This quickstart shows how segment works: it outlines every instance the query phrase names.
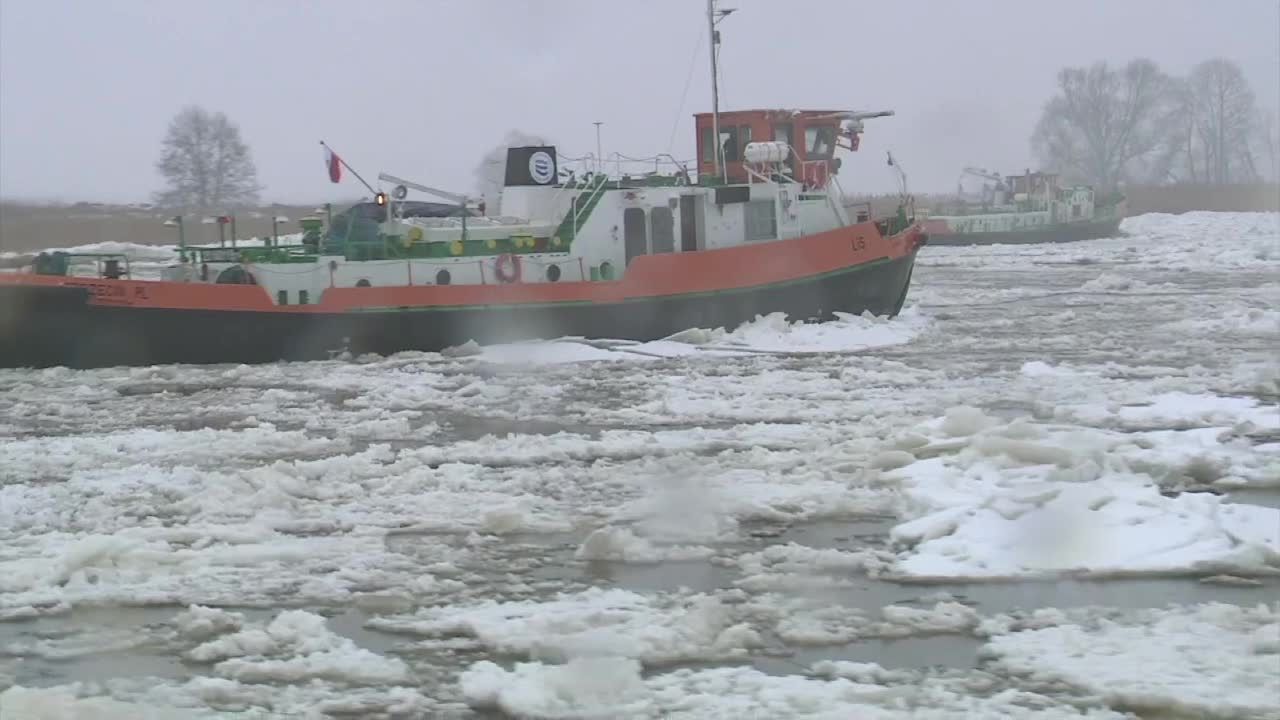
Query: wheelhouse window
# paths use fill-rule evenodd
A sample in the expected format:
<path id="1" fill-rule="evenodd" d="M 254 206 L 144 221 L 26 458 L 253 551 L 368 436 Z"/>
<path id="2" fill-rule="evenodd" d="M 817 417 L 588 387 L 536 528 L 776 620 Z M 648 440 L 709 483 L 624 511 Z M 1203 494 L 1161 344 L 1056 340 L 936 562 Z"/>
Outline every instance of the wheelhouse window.
<path id="1" fill-rule="evenodd" d="M 720 131 L 720 139 L 723 150 L 725 162 L 742 162 L 742 152 L 746 145 L 752 141 L 752 129 L 750 125 L 741 125 L 739 126 L 721 126 Z M 714 148 L 711 142 L 713 132 L 712 128 L 703 128 L 700 138 L 701 158 L 702 162 L 709 163 L 714 161 Z"/>
<path id="2" fill-rule="evenodd" d="M 793 134 L 793 125 L 789 123 L 781 123 L 774 126 L 773 133 L 773 141 L 779 142 L 783 142 L 789 145 L 794 145 Z"/>
<path id="3" fill-rule="evenodd" d="M 720 133 L 725 162 L 735 162 L 740 161 L 739 130 L 737 127 L 727 127 L 721 129 Z"/>
<path id="4" fill-rule="evenodd" d="M 795 146 L 794 127 L 791 123 L 779 123 L 774 126 L 772 141 L 785 143 L 792 151 L 788 153 L 786 163 L 791 174 L 795 175 L 795 167 L 798 150 Z"/>
<path id="5" fill-rule="evenodd" d="M 805 134 L 805 141 L 806 159 L 811 160 L 829 159 L 833 157 L 835 144 L 835 128 L 831 126 L 806 127 Z"/>

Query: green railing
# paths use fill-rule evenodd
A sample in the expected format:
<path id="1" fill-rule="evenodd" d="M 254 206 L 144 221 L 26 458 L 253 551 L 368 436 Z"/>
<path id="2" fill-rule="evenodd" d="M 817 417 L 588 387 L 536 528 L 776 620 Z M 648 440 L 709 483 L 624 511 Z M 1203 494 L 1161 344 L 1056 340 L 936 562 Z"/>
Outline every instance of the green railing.
<path id="1" fill-rule="evenodd" d="M 909 216 L 905 205 L 899 205 L 896 214 L 887 220 L 888 235 L 892 236 L 904 231 L 909 228 L 914 221 L 913 217 Z"/>
<path id="2" fill-rule="evenodd" d="M 572 242 L 604 194 L 609 181 L 605 174 L 598 174 L 591 177 L 585 188 L 571 201 L 569 210 L 555 231 L 555 237 L 559 238 L 561 242 L 567 244 Z"/>

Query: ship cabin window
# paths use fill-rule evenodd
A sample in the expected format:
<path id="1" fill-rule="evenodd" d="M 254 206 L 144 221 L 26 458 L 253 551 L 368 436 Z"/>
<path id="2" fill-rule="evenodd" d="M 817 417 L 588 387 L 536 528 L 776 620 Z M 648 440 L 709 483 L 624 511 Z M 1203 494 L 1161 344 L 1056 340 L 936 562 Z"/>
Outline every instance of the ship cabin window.
<path id="1" fill-rule="evenodd" d="M 793 132 L 793 125 L 789 123 L 779 123 L 773 127 L 773 141 L 786 143 L 789 145 L 794 145 Z"/>
<path id="2" fill-rule="evenodd" d="M 792 123 L 779 123 L 773 127 L 773 141 L 786 143 L 791 148 L 795 148 L 794 129 Z M 793 152 L 788 154 L 787 164 L 793 175 L 795 171 L 796 154 Z"/>
<path id="3" fill-rule="evenodd" d="M 835 130 L 833 126 L 812 126 L 805 129 L 805 148 L 807 160 L 822 160 L 832 158 L 834 154 L 835 140 Z"/>
<path id="4" fill-rule="evenodd" d="M 771 199 L 767 200 L 750 201 L 744 204 L 744 218 L 745 240 L 749 242 L 756 241 L 773 240 L 777 237 L 776 214 L 775 202 Z"/>
<path id="5" fill-rule="evenodd" d="M 712 127 L 704 127 L 702 131 L 700 144 L 701 150 L 701 161 L 705 163 L 710 163 L 714 161 L 714 147 L 712 139 L 713 131 Z"/>
<path id="6" fill-rule="evenodd" d="M 277 304 L 282 306 L 284 305 L 288 305 L 288 295 L 286 290 L 281 290 L 277 292 Z"/>
<path id="7" fill-rule="evenodd" d="M 303 305 L 308 304 L 309 300 L 309 294 L 307 290 L 298 290 L 298 304 Z"/>
<path id="8" fill-rule="evenodd" d="M 1082 209 L 1080 205 L 1072 205 L 1072 218 L 1080 218 Z"/>
<path id="9" fill-rule="evenodd" d="M 743 151 L 746 145 L 752 141 L 751 125 L 722 127 L 720 134 L 726 163 L 731 162 L 741 162 L 743 158 Z"/>
<path id="10" fill-rule="evenodd" d="M 739 129 L 736 127 L 722 127 L 720 133 L 725 162 L 735 162 L 740 161 L 739 144 Z"/>
<path id="11" fill-rule="evenodd" d="M 670 253 L 675 251 L 674 227 L 674 218 L 671 209 L 665 206 L 656 206 L 650 212 L 651 234 L 652 253 L 656 254 L 663 253 Z"/>

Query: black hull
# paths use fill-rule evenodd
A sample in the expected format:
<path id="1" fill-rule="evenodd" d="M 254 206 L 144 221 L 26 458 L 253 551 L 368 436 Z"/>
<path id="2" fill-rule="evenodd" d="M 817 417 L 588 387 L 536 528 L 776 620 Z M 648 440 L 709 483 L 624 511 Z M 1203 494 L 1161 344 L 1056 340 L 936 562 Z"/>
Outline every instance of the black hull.
<path id="1" fill-rule="evenodd" d="M 1071 242 L 1112 237 L 1119 235 L 1120 219 L 1106 221 L 1060 225 L 1038 230 L 1020 230 L 1004 232 L 964 233 L 929 233 L 929 244 L 947 246 L 1009 244 L 1030 244 Z"/>
<path id="2" fill-rule="evenodd" d="M 411 309 L 328 314 L 274 312 L 160 309 L 90 305 L 84 288 L 0 284 L 0 367 L 95 367 L 119 365 L 242 363 L 323 359 L 340 350 L 386 355 L 407 350 L 436 351 L 472 340 L 482 343 L 574 336 L 644 341 L 662 338 L 691 327 L 734 327 L 759 315 L 782 311 L 793 319 L 828 319 L 836 312 L 897 315 L 905 300 L 914 264 L 915 253 L 896 259 L 877 261 L 801 281 L 708 294 L 675 296 L 607 304 L 574 303 L 528 306 Z"/>

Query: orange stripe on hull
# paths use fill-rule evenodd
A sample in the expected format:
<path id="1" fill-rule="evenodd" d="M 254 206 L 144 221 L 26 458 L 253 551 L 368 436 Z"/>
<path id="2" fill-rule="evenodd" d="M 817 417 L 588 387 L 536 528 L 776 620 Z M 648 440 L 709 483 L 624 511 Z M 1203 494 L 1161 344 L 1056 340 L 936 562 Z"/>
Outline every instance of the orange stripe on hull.
<path id="1" fill-rule="evenodd" d="M 325 289 L 320 302 L 309 305 L 277 306 L 262 286 L 91 278 L 0 273 L 0 284 L 54 285 L 88 288 L 92 305 L 179 309 L 232 310 L 296 313 L 331 313 L 379 307 L 435 307 L 570 302 L 608 303 L 665 296 L 733 290 L 798 280 L 878 260 L 900 258 L 917 249 L 922 237 L 918 225 L 890 238 L 883 237 L 874 223 L 866 222 L 794 239 L 688 253 L 645 255 L 634 258 L 621 280 L 611 281 L 486 285 L 435 285 Z"/>

